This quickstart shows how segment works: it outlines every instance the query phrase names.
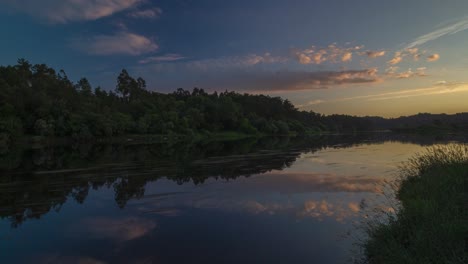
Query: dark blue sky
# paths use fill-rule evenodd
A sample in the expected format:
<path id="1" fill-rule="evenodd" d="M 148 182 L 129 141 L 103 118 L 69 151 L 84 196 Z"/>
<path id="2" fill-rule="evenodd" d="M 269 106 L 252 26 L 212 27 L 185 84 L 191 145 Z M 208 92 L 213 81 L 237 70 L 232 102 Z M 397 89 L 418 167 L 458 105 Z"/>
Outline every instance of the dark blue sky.
<path id="1" fill-rule="evenodd" d="M 386 1 L 364 0 L 355 1 L 335 0 L 321 1 L 299 0 L 248 0 L 230 1 L 208 0 L 42 0 L 0 0 L 0 65 L 14 64 L 18 58 L 25 58 L 34 63 L 46 63 L 57 69 L 64 69 L 73 81 L 86 76 L 94 86 L 100 85 L 106 89 L 114 89 L 116 76 L 123 67 L 132 74 L 145 78 L 150 89 L 167 92 L 179 87 L 190 89 L 195 86 L 211 90 L 230 90 L 267 93 L 286 97 L 305 109 L 318 109 L 323 112 L 353 112 L 357 114 L 372 112 L 385 115 L 395 115 L 412 112 L 427 99 L 439 100 L 442 93 L 446 105 L 426 109 L 433 112 L 449 112 L 465 110 L 458 106 L 450 108 L 447 103 L 458 105 L 452 96 L 466 94 L 462 72 L 468 60 L 468 52 L 464 46 L 468 38 L 465 30 L 468 26 L 468 2 L 460 0 L 447 1 Z M 396 100 L 407 107 L 393 109 Z M 376 109 L 383 105 L 387 108 Z"/>

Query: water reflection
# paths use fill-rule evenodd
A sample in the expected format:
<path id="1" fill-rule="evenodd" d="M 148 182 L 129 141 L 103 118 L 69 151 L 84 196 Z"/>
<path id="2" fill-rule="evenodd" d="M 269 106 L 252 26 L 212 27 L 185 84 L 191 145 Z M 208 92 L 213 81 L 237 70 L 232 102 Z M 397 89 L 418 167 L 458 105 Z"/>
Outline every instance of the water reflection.
<path id="1" fill-rule="evenodd" d="M 142 237 L 146 235 L 150 232 L 156 227 L 156 223 L 150 220 L 144 218 L 138 217 L 130 217 L 118 219 L 107 217 L 96 217 L 94 218 L 87 218 L 80 222 L 80 225 L 86 226 L 86 231 L 89 232 L 88 236 L 92 238 L 103 239 L 109 239 L 115 241 L 127 241 L 135 239 Z"/>
<path id="2" fill-rule="evenodd" d="M 309 262 L 338 263 L 346 261 L 346 254 L 351 242 L 338 243 L 335 238 L 352 227 L 352 223 L 360 218 L 363 207 L 371 201 L 379 203 L 382 199 L 382 181 L 393 177 L 395 166 L 426 145 L 436 142 L 432 139 L 380 134 L 340 137 L 326 137 L 311 139 L 272 138 L 203 144 L 169 143 L 146 145 L 103 145 L 18 149 L 0 159 L 0 204 L 0 247 L 7 249 L 0 257 L 6 263 L 38 263 L 207 263 Z M 29 237 L 33 236 L 43 242 L 39 248 Z M 438 143 L 454 140 L 450 138 Z"/>

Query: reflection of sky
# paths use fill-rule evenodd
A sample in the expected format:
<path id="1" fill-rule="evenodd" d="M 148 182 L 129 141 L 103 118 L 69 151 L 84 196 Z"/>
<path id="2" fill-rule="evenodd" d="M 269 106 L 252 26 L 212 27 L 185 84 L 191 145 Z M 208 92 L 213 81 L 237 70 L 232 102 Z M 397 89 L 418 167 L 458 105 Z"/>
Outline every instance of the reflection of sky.
<path id="1" fill-rule="evenodd" d="M 123 210 L 116 208 L 112 189 L 92 191 L 84 204 L 66 203 L 60 212 L 46 215 L 39 221 L 27 221 L 19 229 L 9 230 L 5 221 L 1 222 L 0 247 L 7 249 L 1 253 L 0 258 L 9 263 L 13 260 L 27 262 L 37 259 L 42 263 L 171 263 L 204 262 L 245 263 L 246 256 L 252 257 L 251 264 L 266 261 L 295 261 L 314 260 L 320 263 L 334 263 L 346 260 L 346 251 L 353 241 L 337 239 L 343 234 L 353 229 L 353 224 L 362 218 L 362 205 L 384 201 L 380 193 L 382 180 L 394 176 L 397 164 L 423 148 L 416 145 L 397 143 L 362 145 L 344 149 L 329 148 L 313 153 L 302 154 L 292 166 L 283 170 L 226 181 L 210 179 L 200 186 L 189 183 L 181 185 L 169 180 L 159 180 L 146 186 L 145 196 L 137 200 L 130 200 Z"/>

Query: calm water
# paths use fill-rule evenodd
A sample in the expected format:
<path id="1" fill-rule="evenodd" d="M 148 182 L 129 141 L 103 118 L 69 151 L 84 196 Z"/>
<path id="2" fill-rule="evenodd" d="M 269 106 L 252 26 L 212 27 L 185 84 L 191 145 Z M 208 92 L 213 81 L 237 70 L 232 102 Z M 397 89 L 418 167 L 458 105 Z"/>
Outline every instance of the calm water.
<path id="1" fill-rule="evenodd" d="M 256 263 L 348 263 L 353 256 L 351 252 L 359 232 L 355 225 L 363 219 L 366 205 L 386 207 L 385 200 L 381 194 L 383 180 L 395 177 L 398 164 L 433 143 L 445 144 L 448 140 L 438 141 L 428 138 L 395 137 L 383 134 L 379 135 L 319 138 L 306 140 L 268 138 L 258 141 L 248 140 L 236 142 L 201 144 L 175 144 L 89 146 L 85 145 L 49 148 L 15 149 L 0 157 L 0 263 Z"/>

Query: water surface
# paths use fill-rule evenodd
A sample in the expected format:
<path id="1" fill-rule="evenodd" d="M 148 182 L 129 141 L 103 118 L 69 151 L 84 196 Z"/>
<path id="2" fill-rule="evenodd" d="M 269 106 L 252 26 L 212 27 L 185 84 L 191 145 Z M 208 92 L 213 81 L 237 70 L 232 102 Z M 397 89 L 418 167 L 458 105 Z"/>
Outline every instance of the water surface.
<path id="1" fill-rule="evenodd" d="M 28 149 L 16 149 L 0 157 L 1 178 L 0 183 L 0 263 L 348 263 L 353 257 L 352 248 L 359 231 L 356 227 L 362 220 L 369 205 L 386 208 L 386 200 L 382 195 L 383 181 L 394 179 L 398 164 L 433 143 L 445 144 L 450 140 L 438 141 L 429 138 L 413 138 L 382 135 L 362 135 L 356 136 L 319 138 L 312 139 L 266 138 L 259 141 L 253 140 L 199 144 L 105 145 L 83 145 Z"/>

